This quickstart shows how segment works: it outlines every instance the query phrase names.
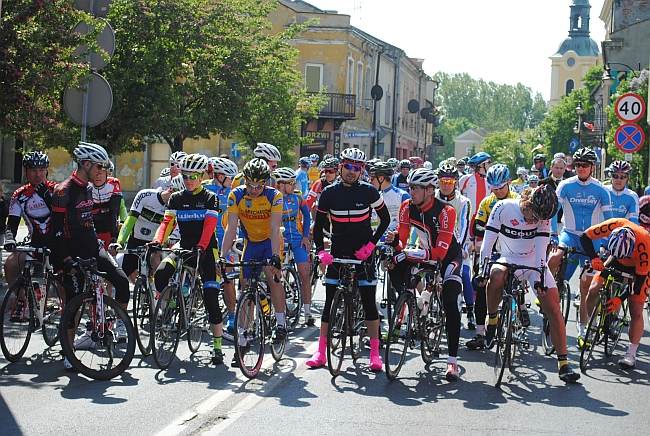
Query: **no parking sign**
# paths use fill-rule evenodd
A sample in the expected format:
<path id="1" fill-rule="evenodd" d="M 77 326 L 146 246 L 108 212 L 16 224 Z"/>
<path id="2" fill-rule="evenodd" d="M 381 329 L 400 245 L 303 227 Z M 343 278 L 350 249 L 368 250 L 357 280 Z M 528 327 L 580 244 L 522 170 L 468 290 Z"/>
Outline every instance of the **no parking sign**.
<path id="1" fill-rule="evenodd" d="M 615 143 L 618 149 L 624 153 L 634 153 L 640 150 L 645 142 L 645 134 L 638 124 L 622 124 L 615 132 Z"/>

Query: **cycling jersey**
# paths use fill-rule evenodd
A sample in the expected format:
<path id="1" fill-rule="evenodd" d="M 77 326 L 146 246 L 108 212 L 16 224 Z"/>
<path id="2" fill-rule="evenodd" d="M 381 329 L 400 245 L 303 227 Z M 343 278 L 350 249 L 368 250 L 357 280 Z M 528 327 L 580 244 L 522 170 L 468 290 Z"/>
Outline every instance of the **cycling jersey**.
<path id="1" fill-rule="evenodd" d="M 639 209 L 639 199 L 637 194 L 633 191 L 626 187 L 621 191 L 616 191 L 610 184 L 604 188 L 610 193 L 612 217 L 617 218 L 625 218 L 637 224 L 639 223 L 638 217 Z"/>
<path id="2" fill-rule="evenodd" d="M 476 172 L 471 174 L 465 175 L 460 178 L 458 185 L 460 192 L 469 199 L 473 209 L 476 213 L 478 211 L 478 207 L 481 202 L 490 192 L 486 177 Z"/>
<path id="3" fill-rule="evenodd" d="M 297 191 L 291 194 L 283 195 L 283 210 L 282 221 L 284 229 L 283 235 L 285 242 L 293 244 L 300 243 L 303 237 L 309 237 L 310 222 L 311 218 L 309 209 L 306 204 L 299 191 Z"/>
<path id="4" fill-rule="evenodd" d="M 163 219 L 166 207 L 161 195 L 162 191 L 155 189 L 143 189 L 137 193 L 130 210 L 129 215 L 121 229 L 117 241 L 120 245 L 125 246 L 130 237 L 134 238 L 141 241 L 151 241 L 154 237 L 155 233 Z M 178 231 L 176 228 L 169 238 L 177 240 L 179 239 Z"/>
<path id="5" fill-rule="evenodd" d="M 154 183 L 152 187 L 154 189 L 158 189 L 165 190 L 171 187 L 171 176 L 162 176 L 164 177 L 159 177 Z"/>
<path id="6" fill-rule="evenodd" d="M 527 183 L 523 180 L 520 178 L 518 178 L 510 182 L 510 190 L 516 193 L 517 194 L 521 194 L 526 187 L 527 187 Z"/>
<path id="7" fill-rule="evenodd" d="M 438 189 L 436 192 L 436 198 L 442 202 L 451 205 L 454 209 L 456 213 L 456 222 L 454 228 L 455 237 L 461 247 L 463 247 L 467 239 L 469 227 L 469 221 L 472 214 L 471 204 L 468 199 L 457 190 L 455 192 L 452 198 L 445 198 Z"/>
<path id="8" fill-rule="evenodd" d="M 393 231 L 397 229 L 399 222 L 399 211 L 403 202 L 410 199 L 410 195 L 403 190 L 390 185 L 389 187 L 381 191 L 384 202 L 390 215 L 390 223 L 387 231 Z M 378 225 L 379 219 L 375 211 L 373 211 L 372 223 L 374 228 Z M 381 240 L 383 240 L 384 235 Z"/>
<path id="9" fill-rule="evenodd" d="M 316 166 L 311 166 L 307 171 L 308 179 L 310 183 L 316 182 L 320 177 L 320 169 Z"/>
<path id="10" fill-rule="evenodd" d="M 314 232 L 314 242 L 318 252 L 324 249 L 323 236 L 323 230 L 329 227 L 331 219 L 331 254 L 335 257 L 353 257 L 355 252 L 369 242 L 376 244 L 387 229 L 390 221 L 390 216 L 380 193 L 371 185 L 365 182 L 359 182 L 349 185 L 339 181 L 325 188 L 320 197 L 316 213 Z M 378 228 L 373 232 L 371 226 L 371 209 L 376 210 L 380 220 Z"/>
<path id="11" fill-rule="evenodd" d="M 313 183 L 309 192 L 305 200 L 307 205 L 311 209 L 315 208 L 313 207 L 318 204 L 319 198 L 322 192 L 327 186 L 332 184 L 325 179 L 318 179 Z"/>
<path id="12" fill-rule="evenodd" d="M 564 223 L 564 227 L 563 232 L 567 232 L 579 236 L 582 232 L 593 224 L 612 217 L 611 202 L 609 194 L 599 181 L 591 177 L 584 182 L 579 180 L 578 175 L 560 182 L 556 191 L 559 202 L 563 209 Z"/>
<path id="13" fill-rule="evenodd" d="M 308 173 L 305 169 L 301 167 L 296 170 L 296 183 L 300 190 L 303 198 L 307 196 L 309 189 L 310 184 L 309 181 Z"/>
<path id="14" fill-rule="evenodd" d="M 393 186 L 403 190 L 408 191 L 408 189 L 407 176 L 402 175 L 400 171 L 399 173 L 394 174 L 391 179 L 391 183 Z"/>
<path id="15" fill-rule="evenodd" d="M 102 186 L 98 187 L 91 183 L 93 202 L 93 219 L 96 233 L 104 242 L 106 246 L 117 239 L 118 233 L 119 214 L 122 197 L 122 193 L 120 183 L 118 179 L 108 176 L 106 181 Z"/>
<path id="16" fill-rule="evenodd" d="M 30 235 L 32 244 L 36 246 L 43 246 L 47 245 L 47 240 L 50 235 L 51 219 L 52 212 L 50 208 L 51 198 L 44 199 L 37 193 L 31 184 L 26 184 L 17 189 L 12 196 L 9 205 L 7 228 L 11 233 L 12 239 L 16 237 L 21 217 L 26 224 Z M 50 194 L 52 193 L 56 184 L 50 181 L 46 181 L 45 183 Z"/>
<path id="17" fill-rule="evenodd" d="M 231 188 L 219 185 L 213 180 L 203 182 L 204 187 L 215 194 L 217 197 L 219 205 L 217 226 L 216 230 L 217 240 L 220 244 L 224 237 L 227 216 L 226 212 L 226 208 L 228 196 L 231 190 Z"/>
<path id="18" fill-rule="evenodd" d="M 261 194 L 255 198 L 247 194 L 245 186 L 240 186 L 231 190 L 228 197 L 228 202 L 227 213 L 237 213 L 244 234 L 244 238 L 253 242 L 261 242 L 271 237 L 271 218 L 273 213 L 282 213 L 283 203 L 282 194 L 274 188 L 265 186 Z"/>
<path id="19" fill-rule="evenodd" d="M 485 227 L 488 221 L 490 215 L 495 205 L 499 200 L 494 193 L 492 193 L 482 200 L 475 218 L 474 225 L 474 234 L 479 238 L 483 237 L 485 231 Z M 518 196 L 515 192 L 509 191 L 505 199 L 514 199 L 518 197 Z"/>

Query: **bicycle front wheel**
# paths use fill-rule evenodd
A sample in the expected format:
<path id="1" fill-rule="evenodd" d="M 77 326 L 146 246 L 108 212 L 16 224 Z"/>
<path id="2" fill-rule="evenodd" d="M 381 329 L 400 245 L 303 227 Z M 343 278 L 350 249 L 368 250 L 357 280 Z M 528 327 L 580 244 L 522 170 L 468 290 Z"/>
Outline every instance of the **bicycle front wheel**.
<path id="1" fill-rule="evenodd" d="M 591 361 L 595 346 L 602 341 L 604 332 L 605 318 L 605 313 L 600 300 L 597 305 L 593 309 L 584 338 L 584 345 L 582 348 L 580 358 L 580 368 L 583 373 L 585 373 Z"/>
<path id="2" fill-rule="evenodd" d="M 556 351 L 552 342 L 550 323 L 548 319 L 544 313 L 542 313 L 541 339 L 545 355 L 550 356 Z"/>
<path id="3" fill-rule="evenodd" d="M 23 356 L 27 348 L 36 322 L 35 317 L 33 295 L 28 288 L 19 283 L 11 287 L 6 293 L 0 308 L 0 346 L 6 359 L 11 362 L 16 362 Z"/>
<path id="4" fill-rule="evenodd" d="M 563 315 L 565 326 L 568 320 L 572 303 L 572 299 L 571 290 L 569 282 L 565 280 L 563 285 L 559 291 L 560 293 L 560 304 L 561 312 Z"/>
<path id="5" fill-rule="evenodd" d="M 421 357 L 425 364 L 431 364 L 435 356 L 439 356 L 439 349 L 446 326 L 445 314 L 443 304 L 438 295 L 432 293 L 430 298 L 428 311 L 422 327 L 421 348 Z"/>
<path id="6" fill-rule="evenodd" d="M 621 307 L 617 313 L 608 314 L 607 316 L 605 344 L 605 352 L 608 357 L 612 356 L 620 340 L 624 327 L 629 326 L 630 320 L 628 316 L 628 301 L 626 300 L 622 303 Z"/>
<path id="7" fill-rule="evenodd" d="M 385 345 L 385 368 L 387 377 L 393 381 L 398 375 L 405 361 L 409 346 L 412 340 L 415 309 L 412 294 L 407 291 L 401 294 L 396 303 L 392 319 L 389 320 L 389 328 Z"/>
<path id="8" fill-rule="evenodd" d="M 198 351 L 203 339 L 203 334 L 206 329 L 207 314 L 204 305 L 201 288 L 197 287 L 192 292 L 188 302 L 189 308 L 188 330 L 187 332 L 188 346 L 191 352 L 194 353 Z"/>
<path id="9" fill-rule="evenodd" d="M 96 305 L 97 300 L 94 292 L 87 292 L 76 296 L 66 304 L 60 327 L 60 338 L 63 352 L 73 367 L 86 376 L 98 380 L 109 380 L 123 373 L 129 366 L 135 353 L 136 341 L 133 325 L 126 311 L 113 299 L 105 295 L 103 299 L 104 311 L 104 324 L 102 325 L 100 317 L 100 308 Z M 114 330 L 119 323 L 123 323 L 127 334 L 126 341 L 118 340 Z"/>
<path id="10" fill-rule="evenodd" d="M 332 301 L 329 320 L 327 338 L 328 368 L 332 377 L 336 377 L 340 372 L 345 352 L 348 327 L 348 318 L 345 295 L 343 290 L 339 289 L 336 292 Z"/>
<path id="11" fill-rule="evenodd" d="M 265 339 L 264 315 L 254 292 L 243 292 L 238 300 L 235 318 L 235 326 L 234 339 L 236 355 L 238 359 L 240 369 L 245 376 L 250 379 L 255 378 L 258 374 L 262 364 L 264 355 Z"/>
<path id="12" fill-rule="evenodd" d="M 58 332 L 63 310 L 63 306 L 59 291 L 57 284 L 54 280 L 50 280 L 47 286 L 46 298 L 42 324 L 41 328 L 43 337 L 46 344 L 50 347 L 54 346 L 59 339 Z"/>
<path id="13" fill-rule="evenodd" d="M 286 313 L 287 323 L 293 326 L 297 325 L 300 317 L 300 313 L 302 306 L 302 294 L 299 279 L 296 270 L 292 267 L 287 267 L 282 270 L 283 281 L 283 285 L 286 301 Z"/>
<path id="14" fill-rule="evenodd" d="M 512 313 L 511 308 L 512 304 L 511 297 L 504 300 L 499 314 L 499 318 L 495 335 L 494 344 L 495 354 L 493 362 L 493 367 L 495 387 L 500 387 L 505 369 L 509 364 L 510 350 L 512 346 Z"/>
<path id="15" fill-rule="evenodd" d="M 181 331 L 181 317 L 179 303 L 179 289 L 175 286 L 167 286 L 160 294 L 153 313 L 152 322 L 154 338 L 153 345 L 153 354 L 155 362 L 160 369 L 164 369 L 168 368 L 175 356 L 180 339 Z"/>
<path id="16" fill-rule="evenodd" d="M 133 305 L 132 309 L 134 329 L 135 329 L 138 348 L 143 356 L 147 356 L 151 354 L 153 346 L 152 327 L 153 305 L 153 298 L 152 293 L 140 277 L 137 279 L 133 292 Z"/>

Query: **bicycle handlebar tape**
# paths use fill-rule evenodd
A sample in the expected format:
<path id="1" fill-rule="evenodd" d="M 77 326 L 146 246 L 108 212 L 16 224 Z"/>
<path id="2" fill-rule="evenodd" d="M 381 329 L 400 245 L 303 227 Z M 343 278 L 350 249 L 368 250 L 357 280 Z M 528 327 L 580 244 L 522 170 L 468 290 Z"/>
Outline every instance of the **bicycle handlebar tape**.
<path id="1" fill-rule="evenodd" d="M 213 210 L 206 210 L 204 220 L 202 233 L 197 246 L 205 251 L 209 245 L 211 238 L 214 234 L 217 225 L 218 219 L 218 213 Z"/>
<path id="2" fill-rule="evenodd" d="M 157 230 L 153 240 L 152 241 L 160 244 L 164 243 L 172 232 L 175 225 L 176 211 L 167 209 L 169 210 L 166 210 L 162 221 L 160 225 Z"/>

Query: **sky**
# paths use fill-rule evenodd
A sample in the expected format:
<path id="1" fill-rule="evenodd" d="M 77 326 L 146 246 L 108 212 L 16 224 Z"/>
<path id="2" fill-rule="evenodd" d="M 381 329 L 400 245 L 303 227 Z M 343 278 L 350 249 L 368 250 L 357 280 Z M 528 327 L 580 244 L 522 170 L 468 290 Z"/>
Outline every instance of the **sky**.
<path id="1" fill-rule="evenodd" d="M 550 97 L 551 70 L 549 57 L 556 52 L 560 44 L 568 35 L 571 0 L 326 0 L 305 0 L 320 9 L 334 10 L 351 16 L 351 24 L 383 40 L 404 50 L 408 56 L 425 59 L 424 70 L 431 75 L 438 71 L 450 73 L 469 73 L 472 77 L 500 83 L 515 84 L 520 82 L 543 95 L 547 101 Z M 599 45 L 605 35 L 605 27 L 599 16 L 605 0 L 591 0 L 590 26 L 591 36 Z"/>

